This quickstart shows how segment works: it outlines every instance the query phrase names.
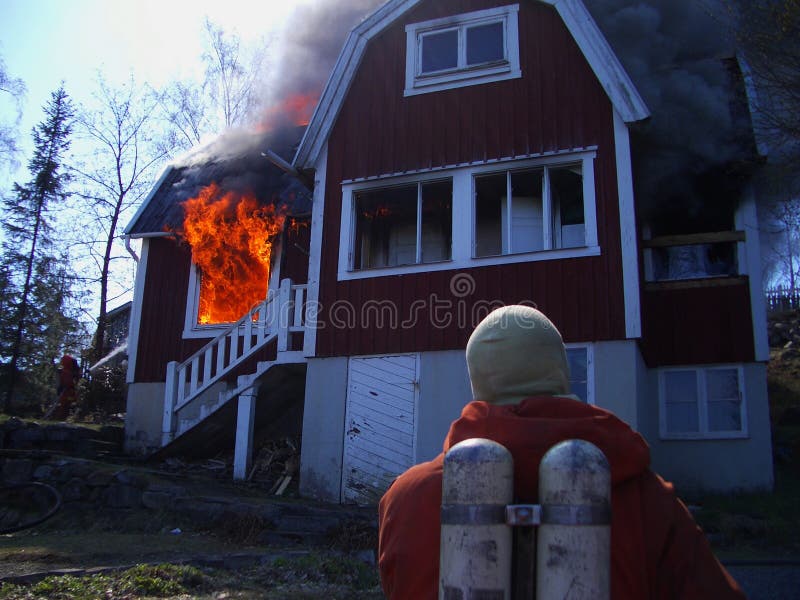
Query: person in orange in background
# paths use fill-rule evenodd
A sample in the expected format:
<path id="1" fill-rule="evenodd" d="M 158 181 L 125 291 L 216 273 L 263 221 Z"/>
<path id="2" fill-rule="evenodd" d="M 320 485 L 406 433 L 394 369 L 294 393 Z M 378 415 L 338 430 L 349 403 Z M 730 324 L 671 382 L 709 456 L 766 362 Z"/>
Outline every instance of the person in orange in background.
<path id="1" fill-rule="evenodd" d="M 489 438 L 502 444 L 514 455 L 515 501 L 534 504 L 538 497 L 538 462 L 554 444 L 567 439 L 584 439 L 601 448 L 610 463 L 612 483 L 611 576 L 611 598 L 619 599 L 745 599 L 744 593 L 716 559 L 704 535 L 670 485 L 650 469 L 649 447 L 641 436 L 613 414 L 569 396 L 568 367 L 561 334 L 542 312 L 526 306 L 509 306 L 490 313 L 474 331 L 465 350 L 474 400 L 465 406 L 459 419 L 453 422 L 444 443 L 444 452 L 432 461 L 416 465 L 397 478 L 379 503 L 379 566 L 383 591 L 390 600 L 425 600 L 438 598 L 440 523 L 443 454 L 457 443 L 470 438 Z"/>
<path id="2" fill-rule="evenodd" d="M 80 378 L 80 368 L 76 359 L 68 354 L 64 354 L 60 361 L 59 374 L 59 383 L 57 389 L 59 395 L 57 407 L 53 416 L 55 419 L 64 420 L 69 414 L 70 407 L 77 401 L 77 396 L 76 385 Z"/>

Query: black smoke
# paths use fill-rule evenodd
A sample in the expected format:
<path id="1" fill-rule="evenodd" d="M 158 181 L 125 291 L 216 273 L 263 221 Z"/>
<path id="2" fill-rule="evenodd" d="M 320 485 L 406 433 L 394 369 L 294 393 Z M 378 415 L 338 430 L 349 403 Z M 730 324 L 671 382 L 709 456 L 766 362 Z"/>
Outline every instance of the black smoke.
<path id="1" fill-rule="evenodd" d="M 697 229 L 727 228 L 731 210 L 754 163 L 755 151 L 744 80 L 737 59 L 726 11 L 714 0 L 645 0 L 634 2 L 619 0 L 587 0 L 587 6 L 651 111 L 650 120 L 635 127 L 632 133 L 635 190 L 642 217 L 664 233 L 686 228 L 692 222 Z"/>

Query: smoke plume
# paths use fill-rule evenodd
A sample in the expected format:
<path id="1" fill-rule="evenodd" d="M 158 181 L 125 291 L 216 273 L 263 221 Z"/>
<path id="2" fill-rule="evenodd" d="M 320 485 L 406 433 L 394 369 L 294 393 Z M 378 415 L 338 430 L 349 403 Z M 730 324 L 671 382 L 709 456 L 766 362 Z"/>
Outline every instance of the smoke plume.
<path id="1" fill-rule="evenodd" d="M 731 167 L 753 158 L 752 139 L 749 135 L 749 119 L 742 80 L 735 59 L 735 47 L 724 18 L 725 13 L 716 2 L 689 0 L 587 0 L 587 6 L 650 109 L 652 117 L 635 130 L 632 136 L 637 200 L 645 218 L 652 221 L 680 219 L 685 223 L 687 215 L 702 221 L 715 219 L 714 212 L 727 213 L 743 175 Z M 665 223 L 667 230 L 675 224 Z"/>

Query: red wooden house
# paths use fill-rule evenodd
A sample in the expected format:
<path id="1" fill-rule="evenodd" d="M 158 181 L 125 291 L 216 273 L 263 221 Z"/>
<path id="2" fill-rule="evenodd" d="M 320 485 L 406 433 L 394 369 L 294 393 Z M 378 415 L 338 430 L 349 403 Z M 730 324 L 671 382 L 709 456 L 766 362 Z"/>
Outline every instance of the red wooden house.
<path id="1" fill-rule="evenodd" d="M 147 275 L 140 278 L 134 309 L 139 354 L 131 360 L 128 431 L 132 442 L 138 433 L 146 445 L 176 444 L 190 432 L 221 428 L 227 410 L 229 432 L 237 415 L 239 474 L 245 470 L 252 429 L 278 415 L 274 390 L 282 388 L 297 416 L 302 409 L 301 493 L 324 500 L 373 503 L 399 471 L 437 454 L 450 422 L 471 397 L 463 350 L 472 328 L 493 306 L 529 302 L 544 311 L 560 328 L 568 347 L 573 391 L 584 400 L 615 411 L 649 440 L 655 468 L 684 487 L 718 489 L 769 487 L 773 482 L 764 360 L 767 356 L 754 196 L 740 191 L 725 214 L 677 229 L 637 218 L 631 131 L 651 113 L 581 0 L 523 0 L 513 5 L 494 0 L 391 0 L 353 29 L 294 157 L 293 168 L 314 185 L 307 278 L 275 267 L 271 296 L 205 347 L 175 326 L 166 352 L 162 326 L 149 323 L 159 287 L 178 296 L 168 307 L 175 322 L 186 320 L 190 257 L 175 252 L 174 243 L 155 237 L 148 239 Z"/>

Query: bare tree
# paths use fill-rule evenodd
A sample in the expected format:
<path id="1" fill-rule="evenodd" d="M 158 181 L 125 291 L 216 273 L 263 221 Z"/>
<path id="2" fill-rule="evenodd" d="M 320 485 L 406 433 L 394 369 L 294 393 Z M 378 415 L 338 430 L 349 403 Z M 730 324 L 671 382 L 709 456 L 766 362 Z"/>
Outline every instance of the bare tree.
<path id="1" fill-rule="evenodd" d="M 96 276 L 91 279 L 99 288 L 99 312 L 92 348 L 92 360 L 97 361 L 103 356 L 105 348 L 108 303 L 115 298 L 109 296 L 113 263 L 119 259 L 130 260 L 121 245 L 119 224 L 124 214 L 142 200 L 154 183 L 158 168 L 168 155 L 168 149 L 154 133 L 157 100 L 148 88 L 138 86 L 132 77 L 125 85 L 113 87 L 98 75 L 98 89 L 94 96 L 96 106 L 82 106 L 78 116 L 78 132 L 90 145 L 91 150 L 87 159 L 73 167 L 80 188 L 77 195 L 82 199 L 82 213 L 91 216 L 92 227 L 82 231 L 84 244 L 96 268 Z"/>
<path id="2" fill-rule="evenodd" d="M 770 146 L 770 151 L 785 164 L 785 168 L 796 176 L 800 170 L 800 0 L 725 0 L 732 17 L 735 38 L 751 70 L 757 94 L 756 125 Z"/>
<path id="3" fill-rule="evenodd" d="M 259 101 L 257 85 L 266 54 L 267 43 L 259 43 L 248 46 L 234 33 L 228 32 L 206 18 L 205 25 L 205 49 L 201 57 L 205 66 L 204 77 L 201 81 L 188 80 L 172 82 L 163 89 L 158 96 L 163 118 L 170 124 L 171 143 L 183 149 L 187 149 L 201 142 L 204 136 L 219 133 L 225 129 L 247 123 Z"/>
<path id="4" fill-rule="evenodd" d="M 22 79 L 13 77 L 8 72 L 4 61 L 0 55 L 0 98 L 3 102 L 0 107 L 9 102 L 13 107 L 14 118 L 10 121 L 0 120 L 0 166 L 4 163 L 15 167 L 18 150 L 17 143 L 17 128 L 22 116 L 22 105 L 26 92 L 26 86 Z"/>

